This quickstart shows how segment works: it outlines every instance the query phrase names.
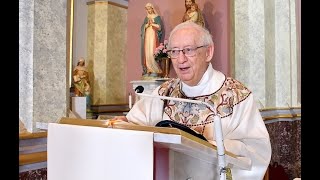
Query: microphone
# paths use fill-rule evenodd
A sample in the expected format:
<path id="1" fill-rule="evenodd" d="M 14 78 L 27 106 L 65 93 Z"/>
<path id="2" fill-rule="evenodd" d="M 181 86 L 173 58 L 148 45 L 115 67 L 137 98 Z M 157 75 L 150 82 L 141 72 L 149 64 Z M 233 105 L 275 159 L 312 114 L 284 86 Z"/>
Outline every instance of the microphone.
<path id="1" fill-rule="evenodd" d="M 142 93 L 144 91 L 144 87 L 140 85 L 138 86 L 134 89 L 136 93 Z"/>
<path id="2" fill-rule="evenodd" d="M 174 101 L 187 102 L 197 104 L 201 104 L 206 106 L 215 113 L 214 118 L 214 125 L 216 141 L 217 146 L 218 158 L 218 164 L 220 168 L 220 179 L 223 180 L 221 179 L 225 180 L 226 174 L 226 169 L 227 171 L 225 160 L 225 151 L 224 147 L 222 130 L 221 119 L 220 114 L 217 113 L 212 105 L 209 104 L 209 103 L 197 100 L 193 100 L 187 99 L 177 98 L 165 96 L 153 95 L 142 93 L 137 93 L 137 91 L 136 90 L 136 95 L 138 96 L 154 98 L 170 100 Z M 139 89 L 141 89 L 139 86 L 134 90 Z M 143 92 L 143 87 L 141 85 L 142 89 Z"/>
<path id="3" fill-rule="evenodd" d="M 135 94 L 140 93 L 142 93 L 144 91 L 144 87 L 140 85 L 138 86 L 134 89 L 135 93 Z M 139 100 L 139 96 L 136 95 L 135 98 L 135 103 Z"/>

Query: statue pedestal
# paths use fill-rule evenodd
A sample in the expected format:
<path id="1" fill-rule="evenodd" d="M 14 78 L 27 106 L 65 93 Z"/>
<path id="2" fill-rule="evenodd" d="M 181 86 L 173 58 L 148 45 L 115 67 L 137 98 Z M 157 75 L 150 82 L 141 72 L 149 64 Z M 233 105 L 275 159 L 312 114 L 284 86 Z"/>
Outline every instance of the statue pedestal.
<path id="1" fill-rule="evenodd" d="M 72 112 L 78 116 L 80 117 L 78 118 L 86 119 L 86 97 L 72 97 Z"/>

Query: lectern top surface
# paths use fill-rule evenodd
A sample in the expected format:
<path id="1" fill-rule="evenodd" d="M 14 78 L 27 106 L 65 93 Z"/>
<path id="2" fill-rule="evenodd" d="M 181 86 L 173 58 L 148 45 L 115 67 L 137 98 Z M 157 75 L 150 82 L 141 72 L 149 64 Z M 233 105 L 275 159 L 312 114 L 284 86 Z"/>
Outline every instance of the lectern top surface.
<path id="1" fill-rule="evenodd" d="M 186 138 L 190 139 L 210 148 L 217 150 L 216 146 L 208 142 L 181 130 L 176 128 L 162 127 L 146 126 L 138 125 L 118 120 L 116 121 L 106 120 L 84 119 L 70 118 L 62 117 L 58 123 L 63 124 L 79 125 L 84 126 L 91 126 L 96 127 L 111 128 L 120 129 L 131 130 L 144 131 L 148 131 L 157 133 L 172 134 L 180 135 Z M 236 158 L 237 156 L 229 151 L 224 152 L 228 155 Z"/>

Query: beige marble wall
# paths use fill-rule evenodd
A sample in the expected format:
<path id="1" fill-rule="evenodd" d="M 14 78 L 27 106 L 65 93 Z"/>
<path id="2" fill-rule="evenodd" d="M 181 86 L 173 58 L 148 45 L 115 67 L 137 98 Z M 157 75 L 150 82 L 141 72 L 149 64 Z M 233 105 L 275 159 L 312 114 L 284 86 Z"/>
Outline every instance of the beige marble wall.
<path id="1" fill-rule="evenodd" d="M 127 10 L 123 7 L 117 5 L 111 4 L 107 1 L 90 1 L 88 4 L 88 49 L 87 53 L 88 55 L 88 65 L 90 80 L 92 87 L 92 94 L 91 96 L 93 105 L 124 103 L 126 102 L 125 86 L 126 88 L 125 79 L 125 66 L 126 34 L 126 29 L 127 19 Z"/>
<path id="2" fill-rule="evenodd" d="M 107 72 L 106 65 L 107 67 L 107 36 L 108 14 L 107 16 L 108 8 L 108 2 L 102 2 L 98 3 L 93 1 L 88 4 L 88 32 L 87 37 L 88 41 L 87 48 L 87 58 L 88 64 L 87 64 L 89 72 L 90 82 L 92 88 L 91 93 L 91 99 L 93 104 L 98 104 L 104 102 L 106 98 L 106 84 L 107 80 L 106 76 Z"/>
<path id="3" fill-rule="evenodd" d="M 68 85 L 66 58 L 66 8 L 67 0 L 52 1 L 50 0 L 31 0 L 27 1 L 19 0 L 19 118 L 25 126 L 28 132 L 34 132 L 39 130 L 37 124 L 45 124 L 51 122 L 55 122 L 63 116 L 66 116 L 66 111 L 68 107 Z"/>
<path id="4" fill-rule="evenodd" d="M 107 102 L 114 103 L 127 103 L 126 94 L 126 58 L 127 36 L 127 8 L 116 6 L 118 5 L 109 4 L 109 8 L 108 15 L 109 16 L 108 23 L 109 28 L 108 29 L 108 47 L 107 51 L 108 57 L 107 76 L 108 80 L 107 85 Z"/>
<path id="5" fill-rule="evenodd" d="M 246 1 L 236 0 L 234 2 L 235 11 L 234 16 L 235 20 L 235 77 L 249 87 L 253 92 L 257 100 L 262 107 L 277 107 L 300 106 L 298 90 L 298 65 L 297 53 L 296 22 L 296 15 L 295 0 L 284 1 L 278 0 L 250 0 Z"/>

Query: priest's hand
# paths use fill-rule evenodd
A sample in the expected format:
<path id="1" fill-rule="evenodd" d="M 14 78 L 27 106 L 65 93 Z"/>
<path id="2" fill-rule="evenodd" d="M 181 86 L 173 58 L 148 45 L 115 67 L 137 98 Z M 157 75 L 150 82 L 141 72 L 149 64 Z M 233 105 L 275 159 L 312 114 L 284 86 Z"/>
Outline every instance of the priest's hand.
<path id="1" fill-rule="evenodd" d="M 112 118 L 112 120 L 121 120 L 127 122 L 128 122 L 128 118 L 127 120 L 126 116 L 114 116 L 116 117 Z"/>

